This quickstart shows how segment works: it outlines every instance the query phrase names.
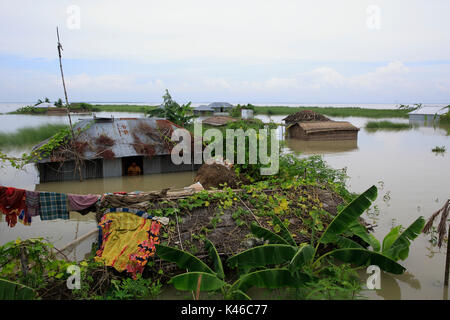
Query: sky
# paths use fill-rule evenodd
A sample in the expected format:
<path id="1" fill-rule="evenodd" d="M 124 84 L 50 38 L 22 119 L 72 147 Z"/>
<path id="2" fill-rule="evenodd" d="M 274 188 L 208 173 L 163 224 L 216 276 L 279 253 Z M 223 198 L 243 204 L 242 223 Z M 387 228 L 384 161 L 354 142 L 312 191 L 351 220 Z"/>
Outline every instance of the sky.
<path id="1" fill-rule="evenodd" d="M 63 67 L 70 101 L 136 102 L 159 101 L 167 88 L 175 100 L 196 102 L 223 101 L 246 103 L 450 103 L 450 0 L 370 0 L 319 0 L 315 1 L 285 0 L 231 0 L 225 1 L 179 0 L 117 0 L 113 1 L 93 0 L 18 0 L 12 1 L 0 0 L 0 102 L 14 102 L 33 101 L 45 97 L 55 100 L 63 96 L 56 45 L 56 25 L 59 29 L 63 48 Z"/>

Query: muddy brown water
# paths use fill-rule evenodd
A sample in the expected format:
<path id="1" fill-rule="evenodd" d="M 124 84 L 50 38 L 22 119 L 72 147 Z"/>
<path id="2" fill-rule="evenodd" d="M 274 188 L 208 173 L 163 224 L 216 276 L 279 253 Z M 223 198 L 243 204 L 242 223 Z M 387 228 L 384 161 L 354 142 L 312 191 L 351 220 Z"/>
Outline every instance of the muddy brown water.
<path id="1" fill-rule="evenodd" d="M 392 227 L 400 224 L 407 226 L 422 214 L 427 218 L 443 204 L 444 200 L 450 198 L 450 128 L 445 126 L 435 127 L 417 127 L 411 130 L 369 132 L 364 129 L 360 130 L 357 142 L 304 142 L 296 140 L 287 140 L 285 148 L 285 152 L 301 152 L 301 156 L 320 154 L 334 168 L 347 168 L 348 180 L 348 188 L 354 192 L 362 192 L 375 183 L 379 189 L 379 196 L 375 203 L 378 208 L 363 216 L 376 225 L 375 234 L 381 241 Z M 409 257 L 400 263 L 408 269 L 406 273 L 399 276 L 382 273 L 380 290 L 365 290 L 364 294 L 370 299 L 441 299 L 449 297 L 443 286 L 445 255 L 446 247 L 439 249 L 429 242 L 429 236 L 421 235 L 411 245 Z M 29 189 L 85 194 L 119 191 L 154 190 L 168 187 L 181 188 L 192 183 L 195 173 L 190 172 L 145 176 L 87 180 L 81 183 L 76 181 L 42 184 L 38 184 L 37 172 L 33 166 L 28 166 L 26 171 L 18 171 L 8 167 L 0 169 L 0 185 Z M 0 245 L 17 238 L 44 237 L 60 247 L 96 227 L 94 216 L 90 214 L 85 216 L 71 212 L 70 220 L 42 222 L 36 217 L 29 228 L 18 223 L 13 229 L 9 228 L 0 215 Z M 82 259 L 90 249 L 91 244 L 95 239 L 95 235 L 80 244 L 74 252 L 69 253 L 70 258 Z M 350 117 L 332 119 L 349 121 L 353 124 L 362 128 L 369 119 L 363 118 Z M 21 116 L 20 120 L 29 125 L 34 122 L 45 123 L 45 117 Z M 447 152 L 440 156 L 430 151 L 436 146 L 446 146 Z M 280 122 L 284 116 L 257 116 L 262 119 Z M 6 122 L 11 121 L 0 114 L 0 128 L 7 128 Z M 363 282 L 369 275 L 363 269 L 360 273 Z M 10 126 L 10 132 L 18 128 L 16 123 Z M 10 150 L 14 154 L 21 154 L 24 150 Z M 51 123 L 60 123 L 66 120 L 59 118 Z M 388 119 L 399 122 L 408 122 L 404 119 Z M 123 117 L 120 112 L 114 116 Z M 278 136 L 282 136 L 281 129 Z"/>

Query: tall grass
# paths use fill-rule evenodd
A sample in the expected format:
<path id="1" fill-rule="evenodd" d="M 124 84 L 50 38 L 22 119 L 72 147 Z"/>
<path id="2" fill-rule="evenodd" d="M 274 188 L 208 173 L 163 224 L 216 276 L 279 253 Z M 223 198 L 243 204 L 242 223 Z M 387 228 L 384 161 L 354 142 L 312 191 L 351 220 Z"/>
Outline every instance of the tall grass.
<path id="1" fill-rule="evenodd" d="M 95 104 L 97 105 L 92 105 L 93 107 L 93 111 L 97 111 L 116 112 L 135 112 L 144 113 L 157 108 L 156 106 L 134 105 L 101 105 Z"/>
<path id="2" fill-rule="evenodd" d="M 399 130 L 410 129 L 413 127 L 408 123 L 396 123 L 389 121 L 370 121 L 366 124 L 366 128 L 371 130 L 386 129 Z"/>
<path id="3" fill-rule="evenodd" d="M 61 124 L 46 124 L 36 127 L 27 127 L 21 128 L 15 132 L 11 133 L 6 133 L 0 132 L 0 148 L 11 148 L 18 147 L 31 146 L 40 142 L 52 136 L 57 132 L 68 127 L 67 125 Z"/>
<path id="4" fill-rule="evenodd" d="M 351 116 L 356 117 L 379 118 L 407 118 L 409 110 L 401 109 L 369 109 L 354 107 L 348 107 L 344 108 L 336 107 L 295 107 L 273 106 L 255 106 L 255 113 L 258 114 L 281 115 L 287 115 L 295 113 L 300 111 L 307 110 L 311 110 L 323 115 L 339 117 L 349 117 Z"/>

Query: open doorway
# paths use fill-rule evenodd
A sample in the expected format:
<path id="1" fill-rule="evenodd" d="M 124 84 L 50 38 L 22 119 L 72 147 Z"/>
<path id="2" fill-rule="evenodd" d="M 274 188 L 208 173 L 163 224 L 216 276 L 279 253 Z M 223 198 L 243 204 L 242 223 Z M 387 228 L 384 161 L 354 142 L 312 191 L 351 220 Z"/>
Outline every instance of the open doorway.
<path id="1" fill-rule="evenodd" d="M 141 156 L 135 156 L 131 157 L 123 157 L 122 160 L 122 174 L 123 176 L 127 176 L 142 175 L 143 173 L 143 157 Z"/>

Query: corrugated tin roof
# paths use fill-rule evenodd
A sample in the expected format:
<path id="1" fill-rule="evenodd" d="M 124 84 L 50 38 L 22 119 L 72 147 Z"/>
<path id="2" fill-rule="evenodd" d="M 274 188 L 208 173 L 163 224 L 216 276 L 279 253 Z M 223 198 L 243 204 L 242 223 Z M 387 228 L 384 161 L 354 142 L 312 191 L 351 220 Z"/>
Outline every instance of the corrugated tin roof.
<path id="1" fill-rule="evenodd" d="M 292 125 L 299 125 L 307 133 L 317 132 L 330 131 L 357 131 L 360 129 L 345 121 L 312 121 L 310 122 L 299 122 Z"/>
<path id="2" fill-rule="evenodd" d="M 210 103 L 208 106 L 212 108 L 231 108 L 235 107 L 231 104 L 226 102 L 212 102 L 214 103 Z"/>
<path id="3" fill-rule="evenodd" d="M 201 105 L 196 107 L 195 106 L 194 111 L 209 111 L 213 112 L 214 110 L 211 106 L 205 105 Z"/>
<path id="4" fill-rule="evenodd" d="M 436 115 L 434 114 L 441 115 L 446 113 L 450 110 L 449 109 L 448 107 L 435 106 L 424 106 L 407 114 L 427 115 Z"/>
<path id="5" fill-rule="evenodd" d="M 167 120 L 154 118 L 120 118 L 116 119 L 106 118 L 80 120 L 74 127 L 74 132 L 81 132 L 75 141 L 80 146 L 82 156 L 87 159 L 95 159 L 108 157 L 117 158 L 132 156 L 149 155 L 169 155 L 171 147 L 168 143 L 167 136 L 169 140 L 174 129 L 182 128 Z M 55 159 L 48 158 L 38 161 L 42 163 L 55 161 Z M 32 149 L 37 149 L 50 139 L 46 139 Z"/>

